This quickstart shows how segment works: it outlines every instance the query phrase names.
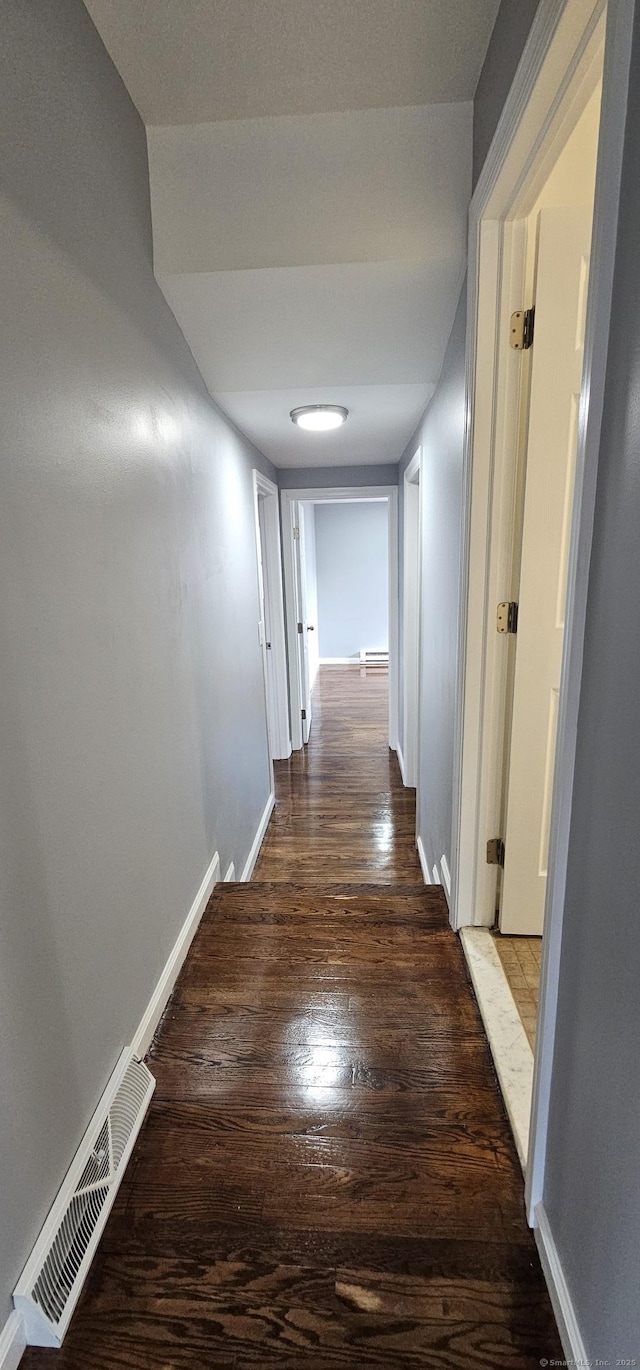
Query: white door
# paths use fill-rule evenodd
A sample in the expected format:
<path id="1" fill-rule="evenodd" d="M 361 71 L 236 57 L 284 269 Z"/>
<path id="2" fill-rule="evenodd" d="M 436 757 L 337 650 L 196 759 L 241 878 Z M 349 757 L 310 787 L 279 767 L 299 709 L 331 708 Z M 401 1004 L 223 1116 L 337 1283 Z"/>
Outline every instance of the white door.
<path id="1" fill-rule="evenodd" d="M 308 628 L 306 598 L 306 582 L 304 512 L 301 502 L 297 502 L 294 507 L 294 554 L 295 608 L 297 628 L 298 667 L 300 686 L 300 696 L 302 703 L 302 734 L 303 744 L 308 742 L 311 724 L 311 691 L 308 649 Z"/>
<path id="2" fill-rule="evenodd" d="M 271 634 L 270 599 L 267 583 L 267 563 L 265 555 L 265 549 L 267 545 L 267 531 L 265 525 L 265 497 L 258 494 L 258 557 L 260 612 L 259 635 L 262 648 L 267 706 L 267 717 L 271 757 L 276 754 L 274 740 L 277 734 L 277 728 L 274 717 L 275 697 L 274 667 Z"/>
<path id="3" fill-rule="evenodd" d="M 535 295 L 535 330 L 533 343 L 522 548 L 511 739 L 508 773 L 505 861 L 499 921 L 503 934 L 541 935 L 543 926 L 567 579 L 589 269 L 591 214 L 585 211 L 548 209 L 540 212 Z"/>

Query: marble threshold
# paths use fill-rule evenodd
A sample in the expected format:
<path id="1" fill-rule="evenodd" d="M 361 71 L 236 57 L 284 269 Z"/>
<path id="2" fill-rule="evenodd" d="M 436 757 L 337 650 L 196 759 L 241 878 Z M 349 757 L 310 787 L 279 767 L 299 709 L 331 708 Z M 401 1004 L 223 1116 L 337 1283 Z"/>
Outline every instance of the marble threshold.
<path id="1" fill-rule="evenodd" d="M 526 1166 L 532 1093 L 534 1057 L 501 961 L 489 929 L 480 927 L 464 927 L 459 933 L 488 1039 L 523 1172 Z"/>

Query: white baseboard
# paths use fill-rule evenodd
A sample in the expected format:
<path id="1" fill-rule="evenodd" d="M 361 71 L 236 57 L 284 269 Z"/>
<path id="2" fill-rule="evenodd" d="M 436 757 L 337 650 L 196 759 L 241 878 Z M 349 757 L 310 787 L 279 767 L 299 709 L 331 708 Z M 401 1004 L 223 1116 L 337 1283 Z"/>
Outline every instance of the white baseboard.
<path id="1" fill-rule="evenodd" d="M 22 1317 L 15 1309 L 9 1316 L 0 1334 L 0 1370 L 16 1370 L 26 1348 L 26 1332 Z"/>
<path id="2" fill-rule="evenodd" d="M 241 877 L 241 882 L 250 881 L 275 803 L 275 795 L 273 790 L 269 796 L 248 856 Z"/>
<path id="3" fill-rule="evenodd" d="M 588 1359 L 578 1324 L 574 1308 L 544 1206 L 541 1202 L 535 1209 L 535 1223 L 534 1233 L 546 1282 L 548 1287 L 567 1363 L 586 1366 L 595 1363 Z"/>
<path id="4" fill-rule="evenodd" d="M 220 879 L 220 863 L 217 851 L 206 872 L 193 903 L 172 950 L 133 1040 L 132 1046 L 135 1053 L 140 1059 L 144 1058 L 150 1046 L 153 1036 L 173 989 L 214 887 Z"/>
<path id="5" fill-rule="evenodd" d="M 224 877 L 224 883 L 235 882 L 235 867 L 234 862 L 231 862 L 228 867 Z"/>
<path id="6" fill-rule="evenodd" d="M 404 758 L 399 739 L 398 740 L 395 748 L 399 765 L 403 784 L 406 788 L 407 784 L 406 778 Z"/>
<path id="7" fill-rule="evenodd" d="M 442 875 L 442 882 L 448 902 L 450 901 L 451 891 L 451 876 L 446 856 L 444 853 L 441 857 L 440 868 Z"/>
<path id="8" fill-rule="evenodd" d="M 429 869 L 421 837 L 418 836 L 416 844 L 424 881 L 424 883 L 429 885 L 433 883 Z"/>
<path id="9" fill-rule="evenodd" d="M 437 863 L 434 863 L 432 880 L 435 885 L 441 886 L 442 882 L 440 874 Z"/>

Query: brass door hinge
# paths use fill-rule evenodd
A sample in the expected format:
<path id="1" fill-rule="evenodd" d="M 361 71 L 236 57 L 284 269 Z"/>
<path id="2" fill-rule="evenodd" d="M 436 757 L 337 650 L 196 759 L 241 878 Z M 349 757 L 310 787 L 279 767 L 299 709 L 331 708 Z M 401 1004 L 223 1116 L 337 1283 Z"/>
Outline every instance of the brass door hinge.
<path id="1" fill-rule="evenodd" d="M 496 629 L 499 634 L 513 634 L 517 633 L 518 621 L 518 606 L 517 602 L 500 602 L 497 607 Z"/>
<path id="2" fill-rule="evenodd" d="M 486 859 L 488 864 L 504 867 L 505 855 L 505 845 L 503 840 L 499 838 L 492 838 L 487 843 L 487 854 Z"/>
<path id="3" fill-rule="evenodd" d="M 297 630 L 298 634 L 302 634 L 303 632 L 303 623 L 299 621 L 298 620 L 297 626 Z"/>
<path id="4" fill-rule="evenodd" d="M 510 346 L 515 350 L 528 350 L 532 345 L 534 333 L 535 308 L 524 310 L 518 310 L 511 315 L 510 324 Z"/>

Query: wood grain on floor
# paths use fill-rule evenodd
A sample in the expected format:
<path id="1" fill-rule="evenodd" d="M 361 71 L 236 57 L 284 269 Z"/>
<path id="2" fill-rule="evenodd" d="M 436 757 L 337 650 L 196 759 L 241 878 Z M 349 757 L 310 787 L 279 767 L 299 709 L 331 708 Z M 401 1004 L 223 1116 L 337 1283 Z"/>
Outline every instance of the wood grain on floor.
<path id="1" fill-rule="evenodd" d="M 422 881 L 415 845 L 415 791 L 404 789 L 396 754 L 388 748 L 388 672 L 379 668 L 321 666 L 314 691 L 311 734 L 308 745 L 285 761 L 275 762 L 276 806 L 254 873 L 254 880 L 321 882 L 337 881 L 399 883 Z"/>
<path id="2" fill-rule="evenodd" d="M 295 876 L 295 843 L 284 853 L 289 879 L 217 886 L 149 1057 L 158 1088 L 62 1351 L 27 1351 L 23 1370 L 369 1370 L 531 1370 L 562 1353 L 523 1203 L 522 1177 L 458 938 L 450 929 L 442 890 L 418 882 L 409 852 L 411 795 L 395 793 L 378 702 L 363 688 L 360 725 L 351 680 L 347 704 L 336 711 L 351 720 L 342 742 L 345 773 L 351 772 L 350 803 L 341 800 L 332 741 L 322 762 L 319 727 L 308 788 L 299 772 L 300 812 L 292 805 L 304 871 Z M 360 874 L 373 862 L 372 880 L 319 882 L 338 832 L 345 866 L 353 842 Z M 355 778 L 386 772 L 385 800 L 360 807 Z M 382 850 L 377 835 L 382 805 L 400 845 Z M 325 817 L 298 822 L 310 797 Z M 320 836 L 333 811 L 346 826 Z M 330 740 L 344 724 L 332 725 L 325 694 L 323 706 Z M 266 864 L 276 868 L 277 823 Z"/>

